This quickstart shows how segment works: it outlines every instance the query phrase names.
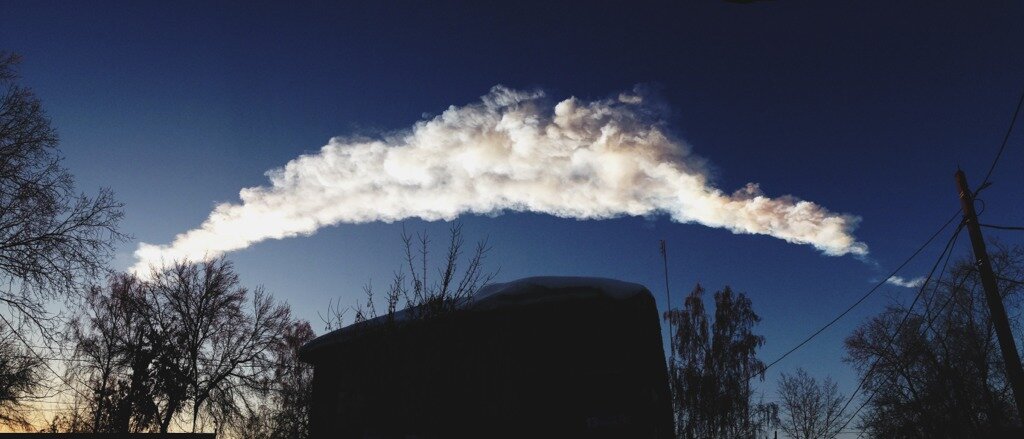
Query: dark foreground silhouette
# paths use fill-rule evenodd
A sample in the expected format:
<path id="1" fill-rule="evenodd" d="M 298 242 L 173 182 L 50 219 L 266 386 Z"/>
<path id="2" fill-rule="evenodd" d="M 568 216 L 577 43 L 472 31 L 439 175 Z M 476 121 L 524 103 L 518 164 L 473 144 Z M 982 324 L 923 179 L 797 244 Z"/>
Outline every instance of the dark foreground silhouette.
<path id="1" fill-rule="evenodd" d="M 670 398 L 658 315 L 651 293 L 641 285 L 603 279 L 573 278 L 531 278 L 484 288 L 471 300 L 442 315 L 423 316 L 414 308 L 352 325 L 315 339 L 304 347 L 299 356 L 315 366 L 311 430 L 313 438 L 412 437 L 519 437 L 666 438 L 672 435 Z"/>
<path id="2" fill-rule="evenodd" d="M 0 433 L 0 437 L 7 438 L 57 439 L 141 439 L 152 438 L 189 439 L 214 439 L 218 435 L 211 433 Z"/>

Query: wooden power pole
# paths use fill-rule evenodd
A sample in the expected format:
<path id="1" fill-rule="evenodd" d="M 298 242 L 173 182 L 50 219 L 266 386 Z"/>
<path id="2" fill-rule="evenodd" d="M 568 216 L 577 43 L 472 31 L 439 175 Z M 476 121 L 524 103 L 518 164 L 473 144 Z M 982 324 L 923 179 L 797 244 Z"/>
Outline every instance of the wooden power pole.
<path id="1" fill-rule="evenodd" d="M 979 271 L 987 302 L 1004 361 L 1006 374 L 1013 391 L 1019 418 L 1024 420 L 1024 372 L 1011 330 L 1006 312 L 989 259 L 979 223 L 974 207 L 974 194 L 969 188 L 965 175 L 962 170 L 958 170 L 955 175 L 959 190 L 959 195 L 963 211 L 965 224 L 968 230 L 976 260 L 975 264 Z"/>

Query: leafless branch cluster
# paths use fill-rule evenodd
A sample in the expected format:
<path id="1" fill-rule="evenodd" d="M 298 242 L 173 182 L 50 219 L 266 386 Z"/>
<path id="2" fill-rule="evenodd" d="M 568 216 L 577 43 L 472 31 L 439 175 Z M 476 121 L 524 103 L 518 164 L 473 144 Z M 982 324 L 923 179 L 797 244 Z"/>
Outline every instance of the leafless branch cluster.
<path id="1" fill-rule="evenodd" d="M 107 188 L 92 197 L 75 191 L 73 176 L 62 166 L 57 135 L 38 98 L 28 89 L 19 85 L 16 68 L 21 58 L 16 54 L 0 52 L 0 306 L 0 417 L 0 424 L 24 426 L 24 400 L 50 388 L 43 380 L 40 368 L 48 367 L 38 353 L 28 346 L 27 334 L 31 333 L 53 342 L 59 322 L 46 306 L 54 300 L 73 301 L 87 283 L 102 274 L 116 244 L 126 237 L 116 230 L 122 215 L 122 207 Z"/>
<path id="2" fill-rule="evenodd" d="M 286 327 L 282 337 L 284 342 L 277 346 L 274 355 L 278 360 L 273 370 L 272 381 L 260 394 L 262 398 L 256 403 L 256 407 L 247 406 L 247 416 L 243 419 L 239 429 L 239 436 L 249 439 L 302 439 L 310 436 L 309 423 L 312 406 L 312 367 L 298 360 L 298 351 L 307 342 L 314 338 L 314 332 L 307 321 L 296 321 Z"/>
<path id="3" fill-rule="evenodd" d="M 828 377 L 820 382 L 799 367 L 794 375 L 782 374 L 779 380 L 778 387 L 782 410 L 781 427 L 793 439 L 831 439 L 837 436 L 852 413 L 841 413 L 845 398 L 838 391 L 837 384 Z"/>
<path id="4" fill-rule="evenodd" d="M 221 259 L 200 263 L 179 262 L 166 269 L 154 270 L 149 280 L 143 281 L 131 275 L 115 275 L 107 286 L 90 288 L 85 310 L 74 320 L 70 334 L 75 352 L 67 363 L 77 381 L 83 383 L 80 419 L 76 429 L 92 432 L 166 432 L 173 426 L 194 431 L 234 431 L 242 428 L 259 400 L 280 398 L 281 384 L 293 378 L 291 372 L 304 373 L 294 356 L 299 346 L 313 337 L 307 323 L 294 321 L 287 306 L 276 302 L 261 288 L 250 290 L 242 286 L 230 262 Z"/>
<path id="5" fill-rule="evenodd" d="M 46 326 L 48 314 L 45 304 L 51 300 L 71 297 L 88 281 L 103 273 L 115 244 L 125 238 L 116 228 L 123 215 L 122 206 L 107 188 L 92 197 L 75 192 L 73 176 L 61 165 L 57 135 L 36 96 L 28 89 L 17 85 L 15 68 L 20 59 L 17 55 L 0 52 L 0 176 L 0 284 L 0 301 L 19 318 L 27 319 L 37 327 Z"/>
<path id="6" fill-rule="evenodd" d="M 911 311 L 901 328 L 900 323 L 908 313 L 907 304 L 893 303 L 885 311 L 862 324 L 845 340 L 847 361 L 854 366 L 864 381 L 865 394 L 871 396 L 859 420 L 862 428 L 877 437 L 995 437 L 1007 428 L 1020 423 L 1013 406 L 1009 388 L 977 269 L 971 258 L 967 257 L 953 265 L 947 274 L 925 290 L 920 305 Z M 1020 314 L 1024 287 L 1024 249 L 992 243 L 989 254 L 1017 338 L 1022 334 Z"/>
<path id="7" fill-rule="evenodd" d="M 29 419 L 25 416 L 26 412 L 21 404 L 24 398 L 35 393 L 42 384 L 42 379 L 40 370 L 42 360 L 33 355 L 18 343 L 10 332 L 10 328 L 0 326 L 0 426 L 5 426 L 9 428 L 26 428 L 29 424 Z"/>
<path id="8" fill-rule="evenodd" d="M 465 243 L 461 223 L 450 226 L 448 244 L 442 266 L 436 267 L 436 281 L 430 274 L 428 259 L 430 247 L 430 239 L 426 233 L 409 234 L 403 230 L 401 237 L 405 253 L 404 268 L 396 271 L 384 294 L 385 314 L 378 314 L 375 299 L 376 295 L 371 281 L 364 286 L 365 302 L 352 308 L 355 322 L 361 322 L 381 315 L 394 318 L 401 304 L 413 319 L 429 318 L 451 312 L 471 300 L 477 290 L 491 281 L 498 273 L 485 271 L 484 262 L 491 248 L 486 240 L 478 241 L 469 258 L 463 261 Z M 327 316 L 321 316 L 328 331 L 342 327 L 347 310 L 331 303 Z M 460 270 L 460 266 L 464 261 L 465 267 Z"/>

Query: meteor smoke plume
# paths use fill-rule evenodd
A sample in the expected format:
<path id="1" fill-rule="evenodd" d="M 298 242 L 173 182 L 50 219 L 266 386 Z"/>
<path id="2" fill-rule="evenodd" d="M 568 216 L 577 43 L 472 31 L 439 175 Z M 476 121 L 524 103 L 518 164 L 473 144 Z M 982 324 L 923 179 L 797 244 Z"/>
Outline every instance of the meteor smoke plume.
<path id="1" fill-rule="evenodd" d="M 908 288 L 917 288 L 923 285 L 925 281 L 925 277 L 918 277 L 909 279 L 894 275 L 887 279 L 886 278 L 886 282 L 892 285 Z"/>
<path id="2" fill-rule="evenodd" d="M 622 94 L 618 98 L 588 102 L 571 97 L 552 106 L 541 91 L 527 92 L 496 86 L 477 103 L 460 107 L 452 106 L 438 116 L 417 122 L 412 128 L 377 138 L 334 138 L 316 154 L 303 155 L 267 173 L 271 185 L 241 189 L 239 203 L 220 203 L 199 227 L 178 235 L 169 245 L 140 244 L 135 254 L 137 273 L 179 259 L 202 260 L 247 247 L 264 240 L 310 235 L 322 227 L 342 223 L 389 222 L 406 219 L 451 220 L 462 214 L 499 214 L 506 211 L 537 212 L 566 218 L 589 219 L 666 214 L 681 224 L 693 222 L 738 233 L 769 235 L 795 244 L 809 244 L 828 255 L 867 255 L 867 246 L 851 235 L 860 218 L 832 212 L 817 204 L 790 196 L 766 197 L 754 182 L 730 194 L 711 185 L 703 160 L 691 154 L 689 146 L 668 133 L 656 107 L 638 93 Z"/>

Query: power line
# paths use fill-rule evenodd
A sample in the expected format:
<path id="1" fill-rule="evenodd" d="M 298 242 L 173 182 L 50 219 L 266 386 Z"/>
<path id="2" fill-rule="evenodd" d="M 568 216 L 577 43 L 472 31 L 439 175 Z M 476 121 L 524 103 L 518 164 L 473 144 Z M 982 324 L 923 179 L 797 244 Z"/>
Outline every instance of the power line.
<path id="1" fill-rule="evenodd" d="M 855 411 L 847 420 L 844 424 L 843 428 L 851 422 L 870 402 L 877 393 L 880 386 L 872 388 L 871 392 L 865 400 L 858 407 Z M 934 332 L 933 325 L 934 321 L 937 320 L 938 316 L 952 300 L 952 292 L 950 296 L 944 303 L 928 323 L 925 332 L 930 331 Z M 847 401 L 840 413 L 845 410 L 856 394 L 856 390 L 851 396 L 851 399 Z M 860 438 L 866 430 L 862 429 L 860 434 L 856 438 Z M 859 384 L 858 389 L 865 383 L 863 381 Z M 872 364 L 872 369 L 877 363 L 878 359 L 876 362 Z M 864 377 L 865 381 L 868 376 L 867 373 Z M 895 337 L 898 333 L 898 329 L 894 335 L 894 336 Z M 908 309 L 908 313 L 913 309 Z M 935 290 L 933 290 L 933 295 L 935 294 Z M 947 257 L 947 263 L 948 261 L 948 255 Z"/>
<path id="2" fill-rule="evenodd" d="M 53 357 L 37 355 L 13 355 L 10 357 L 31 359 L 34 358 L 42 360 L 73 363 L 93 364 L 92 360 L 85 358 L 61 357 Z M 258 365 L 252 364 L 236 364 L 235 367 L 246 369 L 255 369 L 259 370 L 268 369 Z M 199 363 L 209 365 L 226 365 L 226 362 L 209 359 L 200 359 Z"/>
<path id="3" fill-rule="evenodd" d="M 963 225 L 961 224 L 954 233 L 943 252 L 939 257 L 918 292 L 903 318 L 897 326 L 893 334 L 888 341 L 885 348 L 883 349 L 883 353 L 889 350 L 904 325 L 912 313 L 914 307 L 923 294 L 932 278 L 935 270 L 944 257 L 946 261 L 940 274 L 939 279 L 944 272 L 948 263 L 951 249 L 955 243 L 959 234 L 962 230 Z M 837 418 L 842 416 L 842 414 L 853 400 L 858 392 L 863 386 L 881 359 L 880 355 L 871 365 L 837 416 Z M 841 428 L 845 428 L 862 408 L 867 404 L 877 391 L 876 387 L 872 393 L 850 418 L 844 424 Z M 934 289 L 937 290 L 938 284 L 938 279 L 936 281 Z"/>
<path id="4" fill-rule="evenodd" d="M 989 169 L 981 183 L 973 194 L 975 196 L 981 191 L 990 185 L 990 178 L 1003 153 L 1015 126 L 1017 118 L 1024 103 L 1024 92 L 1022 92 L 1014 111 L 1004 137 Z M 934 272 L 935 266 L 932 271 L 926 279 L 906 314 L 887 344 L 886 351 L 890 347 L 911 313 L 914 306 L 923 293 Z M 840 412 L 840 416 L 853 400 L 856 394 L 864 384 L 881 357 L 879 357 L 870 367 Z M 877 386 L 846 422 L 841 429 L 845 428 L 870 401 L 877 392 Z M 932 330 L 933 323 L 952 299 L 952 293 L 927 326 L 926 330 Z M 943 253 L 948 252 L 962 229 L 963 221 L 954 234 Z M 1024 230 L 1022 227 L 1014 227 L 979 224 L 981 226 L 998 229 L 1011 230 Z M 936 266 L 943 256 L 941 255 L 936 262 Z M 949 260 L 949 255 L 946 255 L 946 264 Z M 944 263 L 943 272 L 947 269 Z M 936 281 L 935 290 L 938 286 Z"/>
<path id="5" fill-rule="evenodd" d="M 1002 276 L 996 275 L 996 278 L 1001 281 L 1018 285 L 1024 285 L 1024 282 L 1017 280 L 1007 278 Z"/>
<path id="6" fill-rule="evenodd" d="M 817 330 L 805 339 L 759 371 L 746 377 L 746 382 L 759 375 L 763 375 L 767 370 L 787 357 L 805 345 L 817 336 L 833 325 L 874 293 L 892 277 L 898 273 L 914 259 L 938 237 L 959 215 L 961 211 L 959 208 L 954 214 L 919 247 L 887 276 L 880 281 L 869 290 L 860 298 L 832 320 Z M 942 257 L 948 251 L 949 243 L 947 247 L 940 256 L 940 262 Z M 662 254 L 664 257 L 664 241 L 662 241 Z M 958 235 L 960 229 L 958 228 L 954 236 Z"/>
<path id="7" fill-rule="evenodd" d="M 907 258 L 886 277 L 876 284 L 866 293 L 855 302 L 829 322 L 817 330 L 801 342 L 773 361 L 757 372 L 749 375 L 745 379 L 746 382 L 757 376 L 762 375 L 770 368 L 780 362 L 791 354 L 805 345 L 811 340 L 823 332 L 851 311 L 875 292 L 890 278 L 898 273 L 915 258 L 926 248 L 958 217 L 961 211 L 958 209 L 950 218 Z M 957 231 L 954 236 L 959 233 L 959 227 Z M 947 252 L 944 250 L 943 255 Z"/>
<path id="8" fill-rule="evenodd" d="M 985 177 L 979 186 L 979 190 L 986 185 L 1002 155 L 1014 128 L 1016 120 L 1024 102 L 1024 93 L 1023 91 L 1019 99 L 1011 120 L 1000 147 Z"/>
<path id="9" fill-rule="evenodd" d="M 91 360 L 84 358 L 75 358 L 82 353 L 76 349 L 64 347 L 50 347 L 34 345 L 25 345 L 31 348 L 57 353 L 70 354 L 70 356 L 57 356 L 55 357 L 45 356 L 32 352 L 33 356 L 21 355 L 14 355 L 14 357 L 31 358 L 36 358 L 53 361 L 66 362 L 72 362 L 87 363 Z M 216 365 L 227 364 L 222 359 L 212 358 L 196 358 L 197 363 L 208 365 Z M 237 364 L 236 367 L 245 368 L 261 368 L 261 366 L 254 364 Z"/>
<path id="10" fill-rule="evenodd" d="M 33 349 L 30 344 L 6 318 L 0 312 L 0 318 L 11 330 L 14 335 L 24 344 L 31 354 L 38 358 L 42 358 Z M 42 364 L 62 382 L 81 397 L 88 399 L 88 397 L 69 382 L 60 374 L 57 373 L 46 361 L 42 361 Z"/>
<path id="11" fill-rule="evenodd" d="M 767 370 L 787 357 L 794 352 L 799 349 L 837 322 L 879 289 L 883 285 L 893 276 L 894 276 L 907 265 L 917 256 L 943 231 L 960 215 L 959 208 L 950 218 L 904 261 L 886 277 L 875 285 L 856 301 L 829 322 L 817 330 L 802 341 L 766 366 L 759 373 L 749 376 L 748 380 L 755 376 L 763 374 Z"/>
<path id="12" fill-rule="evenodd" d="M 966 276 L 955 288 L 953 288 L 943 304 L 928 321 L 924 332 L 930 331 L 935 332 L 937 337 L 938 333 L 933 328 L 934 323 L 946 308 L 952 302 L 957 291 L 959 291 L 970 277 Z M 851 419 L 855 418 L 860 412 L 870 401 L 878 391 L 878 387 L 873 388 L 871 393 L 858 408 L 851 417 Z M 937 292 L 938 284 L 933 290 L 933 296 Z M 951 252 L 946 259 L 946 263 L 948 263 Z M 940 272 L 939 280 L 941 281 L 942 272 Z M 943 272 L 945 269 L 944 265 Z"/>
<path id="13" fill-rule="evenodd" d="M 932 289 L 932 300 L 928 300 L 925 304 L 925 310 L 927 311 L 933 301 L 938 290 L 939 284 L 945 274 L 953 253 L 952 249 L 955 248 L 959 234 L 964 226 L 962 222 L 961 225 L 954 235 L 952 243 L 949 247 L 949 251 L 946 253 L 942 268 L 937 276 Z M 936 315 L 941 313 L 951 300 L 947 297 L 947 301 L 940 308 Z M 932 330 L 930 322 L 926 330 Z"/>
<path id="14" fill-rule="evenodd" d="M 1018 226 L 1004 226 L 979 223 L 978 225 L 982 227 L 990 228 L 995 229 L 1005 230 L 1024 231 L 1024 227 Z"/>
<path id="15" fill-rule="evenodd" d="M 896 339 L 902 329 L 903 325 L 908 321 L 916 304 L 921 298 L 928 287 L 928 285 L 939 265 L 945 257 L 947 264 L 948 260 L 947 255 L 955 243 L 957 238 L 963 227 L 962 222 L 947 242 L 945 247 L 934 264 L 928 275 L 925 279 L 914 299 L 908 308 L 906 313 L 887 342 L 883 352 L 888 351 Z M 882 357 L 880 355 L 871 365 L 866 372 L 837 415 L 835 419 L 840 419 L 873 372 Z M 848 424 L 853 420 L 860 407 L 854 415 L 849 417 L 840 429 L 845 429 Z M 874 393 L 866 399 L 870 400 Z M 943 273 L 946 268 L 944 264 Z M 865 406 L 867 401 L 861 407 Z"/>

